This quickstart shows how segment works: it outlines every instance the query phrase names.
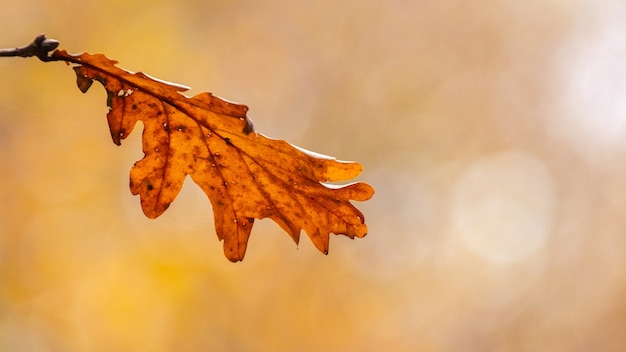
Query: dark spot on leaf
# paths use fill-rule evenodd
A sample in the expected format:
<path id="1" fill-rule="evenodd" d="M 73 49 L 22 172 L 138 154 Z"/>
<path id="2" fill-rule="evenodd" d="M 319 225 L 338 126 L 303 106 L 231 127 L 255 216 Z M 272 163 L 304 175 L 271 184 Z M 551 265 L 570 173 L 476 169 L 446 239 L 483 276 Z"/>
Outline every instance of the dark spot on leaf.
<path id="1" fill-rule="evenodd" d="M 108 83 L 107 79 L 103 77 L 95 77 L 94 79 L 101 83 L 105 88 L 107 87 Z"/>
<path id="2" fill-rule="evenodd" d="M 152 184 L 150 183 L 148 183 L 146 187 L 148 191 L 152 191 L 154 188 Z"/>
<path id="3" fill-rule="evenodd" d="M 136 110 L 137 109 L 137 105 L 135 104 L 133 104 L 132 107 L 132 109 Z"/>
<path id="4" fill-rule="evenodd" d="M 227 145 L 232 145 L 231 141 L 230 143 L 230 138 L 226 137 L 225 139 L 224 137 L 224 141 L 225 141 Z"/>
<path id="5" fill-rule="evenodd" d="M 246 118 L 246 122 L 244 128 L 243 127 L 243 132 L 247 135 L 254 131 L 254 126 L 252 120 L 251 120 L 248 118 Z M 247 110 L 247 107 L 245 107 L 245 110 Z"/>
<path id="6" fill-rule="evenodd" d="M 107 91 L 107 101 L 106 103 L 108 107 L 112 109 L 112 105 L 113 97 L 114 97 L 113 92 L 109 91 Z"/>

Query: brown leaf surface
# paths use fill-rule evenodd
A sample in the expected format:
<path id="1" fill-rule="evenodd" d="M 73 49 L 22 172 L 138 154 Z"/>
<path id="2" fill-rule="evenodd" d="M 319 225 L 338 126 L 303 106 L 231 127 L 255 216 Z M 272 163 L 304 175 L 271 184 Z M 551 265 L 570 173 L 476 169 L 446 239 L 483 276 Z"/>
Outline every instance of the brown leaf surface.
<path id="1" fill-rule="evenodd" d="M 134 73 L 115 67 L 116 62 L 100 54 L 72 55 L 63 50 L 56 50 L 51 57 L 76 64 L 77 85 L 85 93 L 95 80 L 101 82 L 107 91 L 108 121 L 113 142 L 117 145 L 131 133 L 137 122 L 141 120 L 144 126 L 142 141 L 145 157 L 134 164 L 130 173 L 130 190 L 135 195 L 139 194 L 143 211 L 148 218 L 156 218 L 164 212 L 179 193 L 186 175 L 190 175 L 208 196 L 213 208 L 216 232 L 220 240 L 224 240 L 224 252 L 229 261 L 243 260 L 254 219 L 271 218 L 283 228 L 297 244 L 302 228 L 319 250 L 328 254 L 330 233 L 347 235 L 351 238 L 366 236 L 367 230 L 363 215 L 349 200 L 364 201 L 373 195 L 374 189 L 366 183 L 354 183 L 343 186 L 325 185 L 321 183 L 347 180 L 355 177 L 363 170 L 359 163 L 337 161 L 333 158 L 311 153 L 281 140 L 270 139 L 254 131 L 251 121 L 246 117 L 248 107 L 223 100 L 209 93 L 201 93 L 190 98 L 180 94 L 188 88 L 154 79 L 140 72 Z"/>

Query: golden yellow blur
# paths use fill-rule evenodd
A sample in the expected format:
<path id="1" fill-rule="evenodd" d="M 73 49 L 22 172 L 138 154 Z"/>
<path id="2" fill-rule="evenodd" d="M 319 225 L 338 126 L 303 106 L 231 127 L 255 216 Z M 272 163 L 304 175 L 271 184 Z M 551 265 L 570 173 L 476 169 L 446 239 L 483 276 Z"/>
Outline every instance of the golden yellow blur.
<path id="1" fill-rule="evenodd" d="M 71 52 L 103 52 L 127 69 L 193 87 L 189 95 L 204 91 L 248 105 L 257 130 L 313 151 L 363 163 L 362 179 L 377 188 L 373 200 L 357 204 L 365 215 L 370 235 L 358 241 L 333 235 L 328 256 L 321 255 L 304 234 L 299 247 L 272 221 L 256 221 L 244 262 L 233 264 L 224 257 L 214 231 L 210 202 L 189 179 L 174 204 L 157 220 L 146 219 L 128 188 L 128 173 L 133 162 L 141 158 L 140 125 L 119 148 L 112 143 L 106 123 L 106 93 L 97 84 L 85 95 L 76 88 L 74 72 L 63 63 L 41 63 L 37 59 L 0 58 L 0 351 L 626 351 L 626 62 L 626 4 L 622 1 L 420 1 L 398 0 L 298 1 L 76 1 L 5 1 L 0 8 L 0 47 L 21 46 L 43 31 Z"/>

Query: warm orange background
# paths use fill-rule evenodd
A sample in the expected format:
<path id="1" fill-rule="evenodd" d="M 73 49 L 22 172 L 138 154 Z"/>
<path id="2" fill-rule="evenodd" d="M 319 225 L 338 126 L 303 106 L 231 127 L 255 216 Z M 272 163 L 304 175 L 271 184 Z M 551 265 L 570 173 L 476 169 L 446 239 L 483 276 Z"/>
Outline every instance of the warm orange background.
<path id="1" fill-rule="evenodd" d="M 159 220 L 146 220 L 127 186 L 131 164 L 140 157 L 140 128 L 118 148 L 112 144 L 106 124 L 105 91 L 97 84 L 84 96 L 76 87 L 73 71 L 62 63 L 42 63 L 35 59 L 0 58 L 0 351 L 622 351 L 626 349 L 626 17 L 624 1 L 269 1 L 5 1 L 0 7 L 0 48 L 26 44 L 43 31 L 71 52 L 103 52 L 126 68 L 193 87 L 191 94 L 206 91 L 248 105 L 257 130 L 314 151 L 364 163 L 363 179 L 378 191 L 372 200 L 361 204 L 371 233 L 360 241 L 334 235 L 329 256 L 318 253 L 305 235 L 298 247 L 269 220 L 256 222 L 245 260 L 235 265 L 225 259 L 214 232 L 209 200 L 189 181 L 176 201 Z"/>

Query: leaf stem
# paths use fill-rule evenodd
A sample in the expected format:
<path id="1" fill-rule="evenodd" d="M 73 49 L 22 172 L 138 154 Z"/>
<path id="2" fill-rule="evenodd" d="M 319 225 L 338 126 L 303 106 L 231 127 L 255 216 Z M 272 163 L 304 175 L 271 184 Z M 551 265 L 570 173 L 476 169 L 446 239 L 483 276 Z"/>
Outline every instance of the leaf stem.
<path id="1" fill-rule="evenodd" d="M 32 43 L 22 47 L 9 49 L 0 49 L 0 57 L 27 57 L 36 56 L 42 61 L 56 61 L 48 55 L 49 52 L 56 49 L 60 43 L 56 40 L 52 39 L 47 39 L 45 34 L 40 34 L 34 39 Z"/>

